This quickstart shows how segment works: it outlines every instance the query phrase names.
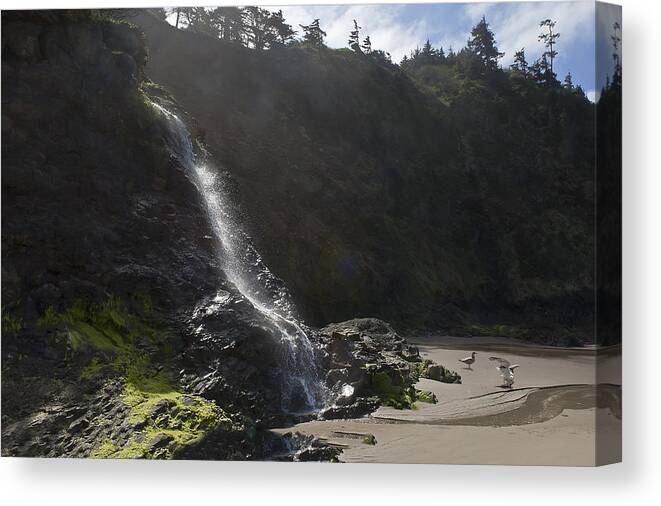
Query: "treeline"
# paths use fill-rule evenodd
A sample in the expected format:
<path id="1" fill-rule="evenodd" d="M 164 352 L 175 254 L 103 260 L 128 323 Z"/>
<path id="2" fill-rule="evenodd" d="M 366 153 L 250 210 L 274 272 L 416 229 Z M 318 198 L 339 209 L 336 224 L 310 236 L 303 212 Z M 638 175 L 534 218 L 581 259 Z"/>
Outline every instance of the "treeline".
<path id="1" fill-rule="evenodd" d="M 402 59 L 401 66 L 405 69 L 409 70 L 426 65 L 452 65 L 457 67 L 461 74 L 471 78 L 482 76 L 502 69 L 499 62 L 505 54 L 498 49 L 494 34 L 484 16 L 471 30 L 471 36 L 466 46 L 456 53 L 451 47 L 446 53 L 443 47 L 434 48 L 428 39 L 422 48 L 417 48 Z M 571 72 L 567 73 L 562 82 L 558 80 L 554 67 L 554 62 L 558 54 L 556 46 L 560 33 L 555 30 L 556 22 L 550 19 L 540 21 L 541 32 L 538 37 L 543 46 L 543 52 L 539 59 L 531 63 L 527 59 L 525 47 L 515 52 L 514 60 L 509 68 L 510 72 L 515 72 L 524 78 L 529 79 L 541 86 L 552 88 L 562 88 L 580 95 L 585 96 L 585 92 L 580 85 L 574 85 Z"/>
<path id="2" fill-rule="evenodd" d="M 250 6 L 241 8 L 229 6 L 212 8 L 198 7 L 179 7 L 161 10 L 164 18 L 172 16 L 176 28 L 202 33 L 259 50 L 282 46 L 292 43 L 297 33 L 285 20 L 282 11 L 272 12 L 256 6 Z M 302 27 L 307 29 L 306 33 L 315 40 L 320 37 L 322 44 L 324 34 L 318 26 Z"/>
<path id="3" fill-rule="evenodd" d="M 296 29 L 286 22 L 282 10 L 273 12 L 256 6 L 242 7 L 179 7 L 154 10 L 164 19 L 169 19 L 176 28 L 205 34 L 257 50 L 263 50 L 289 46 L 325 47 L 326 33 L 321 26 L 319 19 L 315 19 L 308 25 L 299 25 Z M 443 47 L 436 48 L 429 41 L 405 55 L 399 65 L 405 70 L 413 70 L 428 65 L 444 65 L 455 66 L 460 73 L 470 78 L 482 77 L 490 73 L 503 70 L 499 62 L 506 55 L 498 49 L 494 34 L 484 16 L 472 29 L 470 37 L 465 47 L 456 52 L 451 48 L 446 52 Z M 554 63 L 558 55 L 557 44 L 560 34 L 556 29 L 556 21 L 547 18 L 539 22 L 540 32 L 538 39 L 543 49 L 541 57 L 529 63 L 525 47 L 515 52 L 513 61 L 508 70 L 543 87 L 562 89 L 585 97 L 585 92 L 580 85 L 575 85 L 570 71 L 560 81 L 554 69 Z M 387 64 L 392 64 L 391 55 L 383 50 L 374 49 L 369 34 L 363 37 L 358 22 L 353 19 L 353 29 L 349 29 L 347 46 L 355 53 L 373 58 Z M 620 83 L 621 69 L 619 61 L 620 26 L 616 22 L 613 27 L 614 65 L 613 79 L 605 87 Z"/>
<path id="4" fill-rule="evenodd" d="M 287 46 L 301 45 L 320 48 L 325 46 L 326 32 L 322 29 L 319 19 L 315 19 L 307 25 L 300 25 L 295 28 L 287 23 L 281 10 L 273 12 L 256 6 L 246 7 L 218 7 L 214 8 L 196 7 L 180 7 L 155 10 L 164 19 L 169 18 L 176 28 L 205 34 L 257 50 L 264 50 Z M 357 53 L 392 63 L 390 54 L 381 50 L 373 49 L 370 37 L 361 38 L 360 31 L 362 29 L 354 19 L 354 26 L 349 35 L 348 46 Z"/>

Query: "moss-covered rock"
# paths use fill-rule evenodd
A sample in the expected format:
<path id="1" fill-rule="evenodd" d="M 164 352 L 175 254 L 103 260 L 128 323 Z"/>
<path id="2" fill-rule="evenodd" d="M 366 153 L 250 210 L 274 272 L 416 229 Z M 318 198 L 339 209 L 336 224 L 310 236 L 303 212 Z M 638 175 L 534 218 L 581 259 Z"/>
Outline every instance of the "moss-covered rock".
<path id="1" fill-rule="evenodd" d="M 328 417 L 352 417 L 364 415 L 374 410 L 379 404 L 393 407 L 397 409 L 416 409 L 415 401 L 430 402 L 437 402 L 433 393 L 416 390 L 415 385 L 421 377 L 452 383 L 460 382 L 461 378 L 458 374 L 430 360 L 421 358 L 418 348 L 409 344 L 386 322 L 371 317 L 332 324 L 321 330 L 321 337 L 328 353 L 325 366 L 328 371 L 327 380 L 329 388 L 339 394 L 335 405 L 324 414 Z M 346 397 L 347 385 L 351 394 Z M 377 403 L 370 402 L 377 398 Z"/>
<path id="2" fill-rule="evenodd" d="M 363 443 L 369 445 L 375 445 L 377 444 L 377 440 L 376 438 L 373 434 L 369 434 L 363 438 Z"/>
<path id="3" fill-rule="evenodd" d="M 452 371 L 441 365 L 437 364 L 431 360 L 425 359 L 414 364 L 414 373 L 420 378 L 424 378 L 447 383 L 461 383 L 461 376 L 454 371 Z"/>
<path id="4" fill-rule="evenodd" d="M 110 440 L 103 441 L 89 456 L 96 458 L 148 458 L 159 459 L 172 458 L 187 447 L 197 444 L 210 432 L 219 430 L 230 431 L 234 428 L 231 419 L 214 403 L 198 396 L 187 395 L 179 391 L 164 378 L 160 376 L 135 383 L 127 383 L 122 395 L 122 400 L 129 408 L 127 420 L 134 429 L 128 442 L 121 446 Z"/>

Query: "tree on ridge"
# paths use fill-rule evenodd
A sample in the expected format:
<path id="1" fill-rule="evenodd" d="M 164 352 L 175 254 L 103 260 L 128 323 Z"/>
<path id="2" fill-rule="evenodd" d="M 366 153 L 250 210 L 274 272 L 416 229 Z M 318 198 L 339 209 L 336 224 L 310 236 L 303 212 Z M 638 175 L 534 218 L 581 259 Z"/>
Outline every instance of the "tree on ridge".
<path id="1" fill-rule="evenodd" d="M 317 18 L 309 25 L 299 25 L 304 33 L 303 38 L 303 42 L 314 47 L 324 47 L 324 39 L 327 34 L 320 27 L 319 19 Z"/>
<path id="2" fill-rule="evenodd" d="M 498 50 L 493 32 L 489 29 L 489 25 L 486 21 L 484 15 L 479 23 L 471 30 L 471 37 L 468 42 L 467 47 L 468 51 L 477 56 L 480 60 L 483 68 L 492 71 L 498 69 L 498 60 L 504 56 L 504 53 Z"/>

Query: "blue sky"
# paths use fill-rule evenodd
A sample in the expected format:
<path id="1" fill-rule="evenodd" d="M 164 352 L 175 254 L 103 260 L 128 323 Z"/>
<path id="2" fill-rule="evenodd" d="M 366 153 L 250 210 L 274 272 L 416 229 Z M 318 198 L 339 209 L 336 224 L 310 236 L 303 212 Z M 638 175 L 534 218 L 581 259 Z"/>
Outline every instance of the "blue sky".
<path id="1" fill-rule="evenodd" d="M 570 70 L 576 84 L 581 84 L 592 98 L 595 88 L 601 88 L 601 83 L 595 84 L 595 3 L 591 1 L 575 1 L 571 2 L 505 2 L 483 3 L 326 5 L 267 7 L 271 9 L 282 9 L 288 22 L 298 29 L 298 24 L 307 24 L 315 18 L 319 18 L 323 29 L 328 33 L 327 44 L 332 47 L 346 47 L 349 32 L 352 28 L 352 20 L 356 19 L 362 28 L 361 38 L 369 34 L 374 48 L 389 51 L 396 62 L 417 46 L 423 44 L 428 37 L 435 46 L 458 49 L 465 45 L 472 27 L 484 15 L 494 31 L 499 48 L 506 53 L 500 64 L 507 67 L 511 62 L 515 51 L 525 46 L 528 59 L 531 63 L 542 54 L 544 48 L 537 38 L 540 32 L 539 23 L 542 19 L 550 18 L 557 21 L 556 30 L 561 34 L 557 46 L 558 56 L 555 62 L 556 72 L 561 80 Z M 612 62 L 610 45 L 600 48 L 602 62 Z M 604 26 L 608 25 L 608 20 L 604 19 Z"/>

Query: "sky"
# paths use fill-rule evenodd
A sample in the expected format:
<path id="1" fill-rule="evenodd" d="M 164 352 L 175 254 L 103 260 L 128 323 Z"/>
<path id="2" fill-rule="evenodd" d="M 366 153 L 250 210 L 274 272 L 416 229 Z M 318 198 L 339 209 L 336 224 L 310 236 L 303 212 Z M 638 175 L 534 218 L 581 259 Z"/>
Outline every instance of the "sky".
<path id="1" fill-rule="evenodd" d="M 528 62 L 532 63 L 543 53 L 544 47 L 538 40 L 540 20 L 549 18 L 556 21 L 556 31 L 560 34 L 556 48 L 558 55 L 554 63 L 555 71 L 561 81 L 569 70 L 575 83 L 582 86 L 592 101 L 606 81 L 606 74 L 612 72 L 612 50 L 610 36 L 613 22 L 621 16 L 619 8 L 603 4 L 595 13 L 595 2 L 588 0 L 578 1 L 524 2 L 396 4 L 264 6 L 272 11 L 282 9 L 287 22 L 300 32 L 299 24 L 308 24 L 316 18 L 320 19 L 321 28 L 327 32 L 326 44 L 333 48 L 346 47 L 354 18 L 362 28 L 361 40 L 369 34 L 374 49 L 381 49 L 390 53 L 395 62 L 429 39 L 434 46 L 458 50 L 465 46 L 473 26 L 484 16 L 495 34 L 498 48 L 505 53 L 500 63 L 504 68 L 512 63 L 514 52 L 524 47 Z M 595 32 L 600 40 L 595 44 Z"/>

